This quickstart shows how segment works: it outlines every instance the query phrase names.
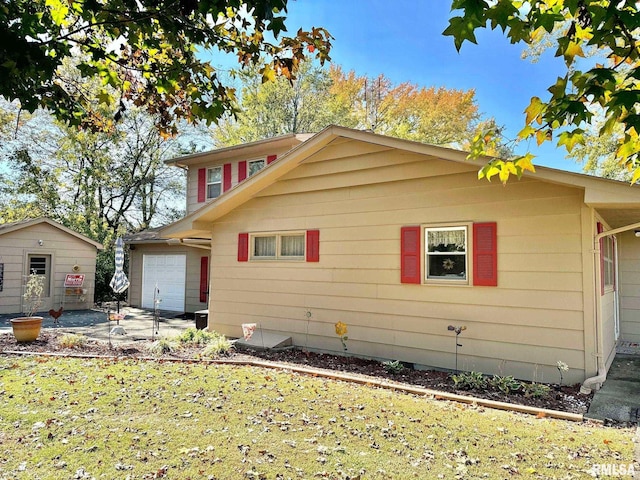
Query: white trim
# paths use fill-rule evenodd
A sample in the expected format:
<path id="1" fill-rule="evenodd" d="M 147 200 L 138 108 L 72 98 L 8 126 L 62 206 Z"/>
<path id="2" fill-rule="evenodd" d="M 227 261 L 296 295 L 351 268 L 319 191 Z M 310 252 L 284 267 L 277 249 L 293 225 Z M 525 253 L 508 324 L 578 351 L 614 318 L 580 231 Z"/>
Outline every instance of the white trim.
<path id="1" fill-rule="evenodd" d="M 215 166 L 213 167 L 206 167 L 205 196 L 206 200 L 209 200 L 217 198 L 223 193 L 223 166 Z M 210 178 L 209 172 L 215 170 L 219 170 L 220 174 L 220 180 L 216 182 L 209 182 L 209 176 Z M 209 187 L 213 185 L 220 185 L 220 190 L 218 195 L 214 197 L 209 195 Z"/>
<path id="2" fill-rule="evenodd" d="M 304 262 L 306 259 L 306 231 L 302 230 L 297 230 L 293 231 L 261 232 L 249 233 L 249 260 L 258 262 L 271 261 Z M 281 242 L 282 237 L 286 237 L 289 236 L 303 236 L 303 254 L 300 256 L 283 256 L 281 252 L 282 245 Z M 254 254 L 255 250 L 255 238 L 275 237 L 276 244 L 275 247 L 275 256 L 257 256 Z"/>
<path id="3" fill-rule="evenodd" d="M 266 166 L 267 162 L 266 158 L 259 158 L 255 159 L 249 160 L 247 162 L 247 178 L 248 178 L 258 173 L 263 170 Z M 258 170 L 253 173 L 251 173 L 251 165 L 252 163 L 256 163 L 261 161 L 262 165 Z"/>

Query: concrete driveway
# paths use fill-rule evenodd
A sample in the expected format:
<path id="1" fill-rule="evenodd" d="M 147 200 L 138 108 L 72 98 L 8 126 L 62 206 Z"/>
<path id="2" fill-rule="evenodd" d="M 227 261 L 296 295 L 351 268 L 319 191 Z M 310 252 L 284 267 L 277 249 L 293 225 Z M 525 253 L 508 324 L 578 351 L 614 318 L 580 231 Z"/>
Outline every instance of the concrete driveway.
<path id="1" fill-rule="evenodd" d="M 97 309 L 64 311 L 56 325 L 53 320 L 47 313 L 37 314 L 43 317 L 43 330 L 54 329 L 58 332 L 82 334 L 90 338 L 114 342 L 127 342 L 165 337 L 177 336 L 189 327 L 195 327 L 195 320 L 187 318 L 174 312 L 160 311 L 157 323 L 154 327 L 154 318 L 153 311 L 128 307 L 124 307 L 120 310 L 124 317 L 121 321 L 109 320 L 109 315 L 107 311 Z M 20 316 L 16 314 L 0 315 L 0 333 L 8 333 L 12 330 L 10 319 Z M 122 327 L 124 334 L 115 333 L 118 329 L 113 327 Z"/>

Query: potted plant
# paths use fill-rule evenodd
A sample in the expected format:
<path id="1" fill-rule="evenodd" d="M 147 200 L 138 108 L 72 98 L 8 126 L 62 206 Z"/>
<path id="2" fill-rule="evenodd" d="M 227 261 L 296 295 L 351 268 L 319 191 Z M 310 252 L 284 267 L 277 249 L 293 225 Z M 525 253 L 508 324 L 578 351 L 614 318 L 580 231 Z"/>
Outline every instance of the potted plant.
<path id="1" fill-rule="evenodd" d="M 10 320 L 12 325 L 14 336 L 18 342 L 31 342 L 36 340 L 40 332 L 42 324 L 43 317 L 34 315 L 38 310 L 42 304 L 42 296 L 44 292 L 44 277 L 33 272 L 28 277 L 23 296 L 25 312 L 26 316 L 15 318 Z"/>

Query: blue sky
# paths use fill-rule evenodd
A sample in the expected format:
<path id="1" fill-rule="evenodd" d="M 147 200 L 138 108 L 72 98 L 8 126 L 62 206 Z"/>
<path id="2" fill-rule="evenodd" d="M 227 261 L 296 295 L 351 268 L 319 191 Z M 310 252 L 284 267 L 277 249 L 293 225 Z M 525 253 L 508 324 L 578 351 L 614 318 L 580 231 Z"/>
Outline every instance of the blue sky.
<path id="1" fill-rule="evenodd" d="M 298 0 L 289 0 L 287 25 L 292 34 L 299 28 L 308 29 L 315 25 L 327 28 L 333 36 L 332 61 L 346 70 L 353 70 L 360 75 L 376 76 L 382 72 L 396 83 L 407 81 L 424 86 L 441 86 L 458 89 L 475 89 L 477 102 L 483 115 L 496 118 L 498 124 L 506 126 L 506 135 L 512 139 L 524 124 L 524 111 L 532 96 L 547 98 L 547 88 L 555 82 L 558 76 L 564 74 L 564 62 L 549 51 L 536 63 L 520 58 L 525 45 L 511 45 L 501 31 L 482 30 L 477 33 L 478 45 L 465 42 L 460 53 L 456 51 L 452 37 L 442 36 L 450 17 L 450 0 Z M 540 149 L 533 143 L 520 144 L 516 153 L 525 153 L 528 149 L 536 155 L 535 164 L 579 172 L 582 166 L 565 157 L 566 151 L 548 143 Z"/>

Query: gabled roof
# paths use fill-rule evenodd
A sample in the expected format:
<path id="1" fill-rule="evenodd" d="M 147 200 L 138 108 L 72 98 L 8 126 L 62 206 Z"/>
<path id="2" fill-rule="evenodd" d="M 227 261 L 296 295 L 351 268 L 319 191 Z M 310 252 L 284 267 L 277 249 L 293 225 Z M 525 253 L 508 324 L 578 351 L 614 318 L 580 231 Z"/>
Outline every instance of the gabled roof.
<path id="1" fill-rule="evenodd" d="M 243 204 L 332 142 L 340 138 L 362 142 L 424 155 L 430 157 L 463 164 L 479 169 L 489 159 L 467 160 L 467 152 L 428 144 L 385 136 L 363 131 L 336 126 L 329 126 L 308 140 L 293 148 L 258 173 L 244 181 L 216 199 L 178 221 L 161 229 L 161 236 L 172 238 L 209 237 L 212 222 Z M 525 176 L 544 181 L 584 189 L 584 203 L 597 209 L 613 228 L 640 221 L 640 187 L 622 182 L 544 167 L 536 166 L 536 173 L 525 172 Z"/>
<path id="2" fill-rule="evenodd" d="M 42 218 L 31 219 L 27 219 L 19 221 L 0 224 L 0 235 L 37 225 L 44 223 L 49 225 L 96 247 L 99 251 L 104 249 L 102 244 L 76 232 L 48 218 L 40 217 Z"/>
<path id="3" fill-rule="evenodd" d="M 223 160 L 238 153 L 251 156 L 251 155 L 263 153 L 267 146 L 274 149 L 284 149 L 289 150 L 313 137 L 313 134 L 287 134 L 281 136 L 218 149 L 193 154 L 165 160 L 166 164 L 182 167 L 186 167 Z"/>

